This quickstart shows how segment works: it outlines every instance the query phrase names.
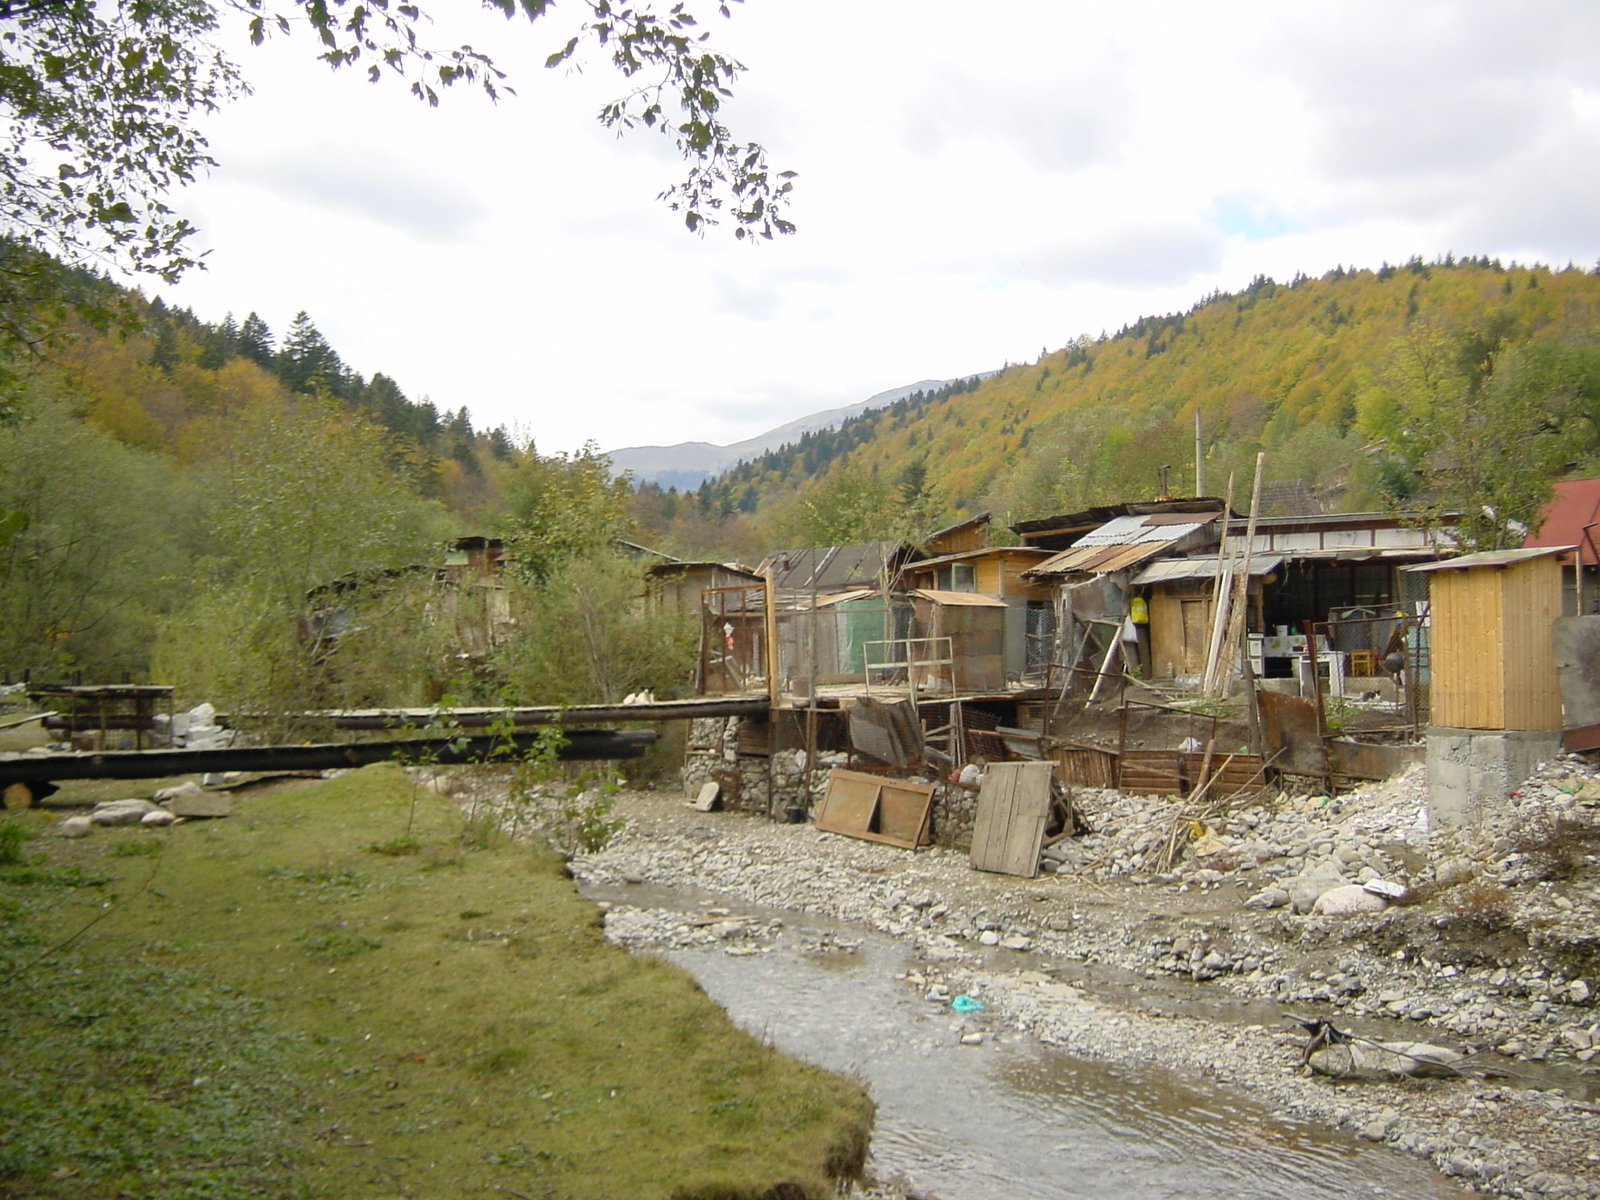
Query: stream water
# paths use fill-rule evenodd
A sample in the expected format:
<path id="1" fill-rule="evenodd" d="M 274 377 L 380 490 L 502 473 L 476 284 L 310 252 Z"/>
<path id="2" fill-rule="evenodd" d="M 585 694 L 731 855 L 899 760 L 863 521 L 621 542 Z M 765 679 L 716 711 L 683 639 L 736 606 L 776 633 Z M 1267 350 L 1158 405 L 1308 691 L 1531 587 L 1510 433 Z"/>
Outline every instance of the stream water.
<path id="1" fill-rule="evenodd" d="M 1473 1195 L 1413 1158 L 1281 1115 L 1224 1091 L 1152 1068 L 1122 1069 L 1084 1061 L 1018 1034 L 975 1047 L 959 1045 L 950 1009 L 929 1003 L 895 976 L 915 967 L 907 947 L 892 939 L 786 911 L 787 932 L 769 952 L 735 957 L 716 947 L 671 953 L 742 1026 L 790 1054 L 866 1081 L 879 1108 L 871 1150 L 879 1176 L 906 1175 L 922 1192 L 943 1200 L 1056 1200 L 1060 1198 L 1292 1200 L 1374 1197 L 1435 1200 Z M 712 898 L 688 889 L 586 889 L 593 899 L 701 913 Z M 853 951 L 816 952 L 819 934 L 830 930 L 862 943 Z"/>

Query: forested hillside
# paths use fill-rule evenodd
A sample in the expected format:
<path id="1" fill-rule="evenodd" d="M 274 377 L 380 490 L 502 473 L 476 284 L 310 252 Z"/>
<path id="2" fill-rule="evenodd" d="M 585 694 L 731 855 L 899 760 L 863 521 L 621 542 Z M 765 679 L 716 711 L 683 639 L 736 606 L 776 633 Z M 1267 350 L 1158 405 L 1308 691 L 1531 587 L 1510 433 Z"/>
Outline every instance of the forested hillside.
<path id="1" fill-rule="evenodd" d="M 1416 503 L 1493 507 L 1497 514 L 1473 535 L 1488 544 L 1515 534 L 1510 522 L 1535 512 L 1544 485 L 1562 471 L 1590 471 L 1600 460 L 1600 278 L 1586 271 L 1506 266 L 1490 259 L 1444 259 L 1277 282 L 1261 277 L 1240 293 L 1210 295 L 1186 312 L 1146 318 L 1109 336 L 1087 337 L 988 379 L 909 398 L 736 468 L 687 497 L 640 496 L 645 512 L 674 509 L 675 520 L 720 520 L 730 543 L 756 529 L 756 540 L 896 535 L 987 507 L 1014 521 L 1111 500 L 1157 495 L 1164 464 L 1175 494 L 1194 489 L 1194 414 L 1200 412 L 1205 446 L 1205 492 L 1219 495 L 1236 469 L 1242 497 L 1256 450 L 1268 450 L 1269 479 L 1302 479 L 1344 510 Z"/>
<path id="2" fill-rule="evenodd" d="M 613 698 L 644 684 L 669 687 L 679 675 L 674 631 L 639 632 L 637 569 L 617 555 L 613 540 L 629 532 L 627 487 L 593 451 L 548 455 L 500 430 L 475 432 L 466 409 L 440 413 L 428 400 L 410 400 L 391 377 L 351 370 L 303 312 L 278 338 L 255 313 L 215 323 L 96 283 L 104 295 L 105 328 L 74 317 L 58 323 L 35 352 L 8 359 L 13 384 L 0 411 L 0 672 L 10 677 L 157 680 L 180 685 L 185 698 L 272 711 L 342 704 L 423 703 L 447 693 L 482 697 L 508 690 L 552 701 Z M 524 621 L 516 638 L 469 659 L 463 656 L 434 579 L 452 541 L 465 535 L 501 535 L 511 548 L 510 590 Z M 566 634 L 590 605 L 602 609 L 607 626 L 581 647 Z M 341 627 L 334 641 L 316 635 L 332 586 L 338 589 Z"/>
<path id="3" fill-rule="evenodd" d="M 217 702 L 271 707 L 374 703 L 514 693 L 550 701 L 606 698 L 642 685 L 671 686 L 683 646 L 638 617 L 639 568 L 616 555 L 615 538 L 630 538 L 682 556 L 757 561 L 770 547 L 918 535 L 984 507 L 1008 522 L 1158 492 L 1164 465 L 1172 493 L 1193 492 L 1193 414 L 1202 416 L 1206 493 L 1220 494 L 1235 471 L 1242 506 L 1255 451 L 1267 449 L 1270 479 L 1302 481 L 1335 508 L 1458 508 L 1469 542 L 1488 547 L 1517 542 L 1558 476 L 1600 470 L 1600 278 L 1585 272 L 1452 259 L 1253 285 L 1099 338 L 1081 338 L 1031 364 L 917 393 L 751 461 L 687 494 L 613 478 L 597 452 L 551 455 L 406 394 L 390 376 L 352 371 L 304 313 L 277 336 L 254 313 L 216 323 L 132 296 L 105 330 L 79 321 L 8 366 L 14 385 L 0 414 L 0 671 L 164 679 Z M 506 538 L 521 621 L 515 639 L 468 662 L 431 619 L 431 574 L 451 540 L 468 533 Z M 310 635 L 320 588 L 355 579 L 364 602 L 335 648 Z"/>

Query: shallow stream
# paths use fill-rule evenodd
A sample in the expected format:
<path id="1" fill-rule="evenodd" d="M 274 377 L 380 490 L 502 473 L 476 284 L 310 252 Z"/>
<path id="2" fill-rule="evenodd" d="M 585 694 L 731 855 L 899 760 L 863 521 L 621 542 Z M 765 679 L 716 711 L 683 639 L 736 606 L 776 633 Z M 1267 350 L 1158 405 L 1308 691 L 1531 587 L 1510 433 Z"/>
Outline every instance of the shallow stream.
<path id="1" fill-rule="evenodd" d="M 784 911 L 785 932 L 769 952 L 732 957 L 721 947 L 670 952 L 742 1026 L 795 1056 L 865 1080 L 879 1108 L 871 1152 L 880 1178 L 903 1174 L 923 1193 L 944 1200 L 1056 1200 L 1060 1198 L 1284 1200 L 1371 1197 L 1435 1200 L 1473 1195 L 1412 1157 L 1273 1112 L 1201 1081 L 1183 1080 L 1156 1068 L 1122 1069 L 1085 1061 L 1039 1044 L 1029 1035 L 1003 1032 L 977 1047 L 958 1044 L 959 1017 L 896 977 L 916 968 L 908 947 L 891 938 Z M 585 890 L 594 899 L 697 915 L 728 899 L 686 889 L 634 887 Z M 849 951 L 815 949 L 829 932 L 861 945 Z"/>

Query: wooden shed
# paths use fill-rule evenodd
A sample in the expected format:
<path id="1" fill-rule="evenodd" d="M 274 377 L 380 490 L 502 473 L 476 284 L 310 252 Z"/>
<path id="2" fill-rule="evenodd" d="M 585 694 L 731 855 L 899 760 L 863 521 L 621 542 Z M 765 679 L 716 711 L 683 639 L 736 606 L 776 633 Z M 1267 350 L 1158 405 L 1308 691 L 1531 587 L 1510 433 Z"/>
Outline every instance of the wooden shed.
<path id="1" fill-rule="evenodd" d="M 1430 575 L 1431 671 L 1431 723 L 1434 727 L 1492 730 L 1554 730 L 1562 728 L 1562 708 L 1552 634 L 1554 621 L 1562 615 L 1562 562 L 1574 547 L 1564 546 L 1486 552 L 1403 569 Z"/>
<path id="2" fill-rule="evenodd" d="M 1006 606 L 1003 601 L 976 593 L 950 592 L 919 588 L 911 593 L 920 637 L 937 640 L 949 638 L 953 664 L 947 670 L 950 689 L 959 693 L 1002 691 L 1005 686 L 1003 647 Z"/>

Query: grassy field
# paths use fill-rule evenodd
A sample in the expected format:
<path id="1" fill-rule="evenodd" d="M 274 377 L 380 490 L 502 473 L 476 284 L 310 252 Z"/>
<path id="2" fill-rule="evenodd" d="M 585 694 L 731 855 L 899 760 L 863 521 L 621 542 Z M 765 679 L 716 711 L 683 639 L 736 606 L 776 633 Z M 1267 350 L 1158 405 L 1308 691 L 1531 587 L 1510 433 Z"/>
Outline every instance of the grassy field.
<path id="1" fill-rule="evenodd" d="M 55 837 L 41 812 L 0 817 L 38 832 L 23 848 L 24 864 L 0 867 L 0 1197 L 358 1197 L 705 1198 L 824 1196 L 860 1167 L 872 1108 L 859 1085 L 791 1060 L 738 1030 L 684 973 L 658 960 L 632 957 L 604 942 L 594 908 L 577 894 L 555 858 L 491 838 L 394 767 L 373 767 L 333 780 L 240 799 L 234 817 L 158 830 L 115 828 L 76 842 Z M 94 920 L 74 943 L 46 953 Z"/>

